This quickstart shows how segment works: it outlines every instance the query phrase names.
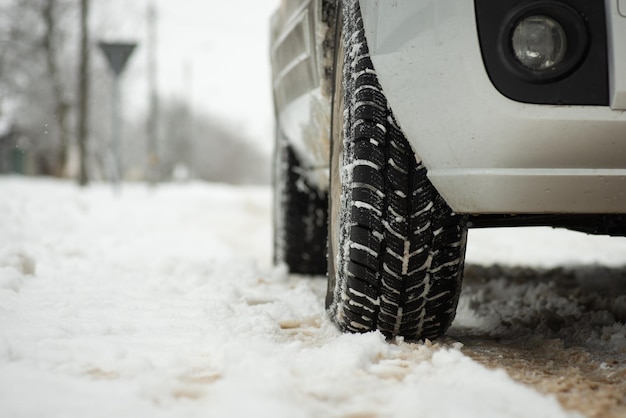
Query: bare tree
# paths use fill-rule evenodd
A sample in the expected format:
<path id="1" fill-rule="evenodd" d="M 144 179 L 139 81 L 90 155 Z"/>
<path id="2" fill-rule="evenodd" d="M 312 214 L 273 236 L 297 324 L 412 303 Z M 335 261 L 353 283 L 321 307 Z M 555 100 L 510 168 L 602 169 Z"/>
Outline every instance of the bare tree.
<path id="1" fill-rule="evenodd" d="M 0 51 L 0 106 L 19 134 L 29 138 L 30 147 L 28 151 L 36 164 L 33 174 L 49 174 L 57 176 L 65 175 L 68 152 L 72 137 L 68 124 L 71 115 L 74 90 L 70 82 L 74 78 L 75 70 L 69 67 L 73 50 L 66 40 L 76 32 L 68 20 L 75 18 L 72 14 L 76 9 L 75 0 L 6 0 L 0 3 Z"/>
<path id="2" fill-rule="evenodd" d="M 59 143 L 56 149 L 54 161 L 55 161 L 54 174 L 59 177 L 64 175 L 68 158 L 68 154 L 70 138 L 70 133 L 68 127 L 68 119 L 70 107 L 68 92 L 61 76 L 59 67 L 57 63 L 60 48 L 57 43 L 59 38 L 58 27 L 57 10 L 58 4 L 57 0 L 46 0 L 41 11 L 45 28 L 43 39 L 43 47 L 49 80 L 52 92 L 55 120 L 57 126 L 58 138 Z"/>
<path id="3" fill-rule="evenodd" d="M 184 167 L 191 177 L 208 181 L 236 184 L 264 184 L 269 182 L 270 166 L 269 156 L 264 153 L 253 144 L 238 134 L 236 130 L 208 115 L 196 111 L 192 117 L 189 107 L 183 100 L 171 98 L 164 102 L 161 111 L 161 120 L 164 130 L 162 141 L 162 157 L 161 166 L 164 178 L 172 178 L 178 167 Z"/>

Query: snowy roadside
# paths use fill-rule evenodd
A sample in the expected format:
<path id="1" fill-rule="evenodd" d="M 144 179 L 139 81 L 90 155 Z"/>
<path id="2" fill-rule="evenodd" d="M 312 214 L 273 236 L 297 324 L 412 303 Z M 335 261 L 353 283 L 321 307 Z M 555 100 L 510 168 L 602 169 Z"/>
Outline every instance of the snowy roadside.
<path id="1" fill-rule="evenodd" d="M 166 185 L 153 189 L 140 185 L 126 185 L 118 195 L 102 184 L 82 191 L 67 182 L 0 178 L 0 404 L 2 417 L 216 416 L 327 417 L 555 417 L 578 416 L 563 410 L 557 400 L 513 381 L 504 371 L 488 369 L 468 357 L 453 338 L 437 344 L 416 344 L 399 340 L 388 342 L 379 334 L 341 335 L 326 319 L 323 311 L 324 279 L 301 279 L 271 266 L 270 191 L 266 188 L 239 188 L 199 183 Z M 470 243 L 468 258 L 469 263 L 505 262 L 524 265 L 577 262 L 622 265 L 626 247 L 602 239 L 589 244 L 573 235 L 542 237 L 540 232 L 540 241 L 555 240 L 552 252 L 539 248 L 533 238 L 519 240 L 516 251 L 492 242 L 497 251 L 482 251 Z M 457 323 L 486 331 L 499 331 L 484 312 L 473 311 L 467 299 L 460 311 Z M 474 230 L 469 237 L 489 246 L 490 235 Z M 596 257 L 582 260 L 578 254 Z"/>

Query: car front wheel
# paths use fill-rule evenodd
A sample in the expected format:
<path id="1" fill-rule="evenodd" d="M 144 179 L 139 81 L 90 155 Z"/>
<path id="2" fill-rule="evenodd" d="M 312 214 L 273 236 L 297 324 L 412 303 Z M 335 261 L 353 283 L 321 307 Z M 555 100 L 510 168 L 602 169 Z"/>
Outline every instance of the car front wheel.
<path id="1" fill-rule="evenodd" d="M 436 338 L 445 332 L 454 318 L 461 286 L 467 230 L 464 218 L 452 212 L 427 178 L 427 169 L 418 160 L 395 120 L 376 76 L 365 39 L 358 1 L 345 1 L 340 17 L 333 103 L 332 143 L 330 169 L 328 286 L 326 304 L 331 319 L 343 330 L 353 332 L 366 332 L 378 329 L 387 336 L 403 336 L 410 339 Z"/>

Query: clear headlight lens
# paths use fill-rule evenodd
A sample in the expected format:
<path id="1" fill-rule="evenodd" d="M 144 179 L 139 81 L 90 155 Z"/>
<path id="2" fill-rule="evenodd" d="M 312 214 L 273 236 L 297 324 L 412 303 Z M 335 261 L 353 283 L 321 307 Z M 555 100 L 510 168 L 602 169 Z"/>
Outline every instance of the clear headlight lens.
<path id="1" fill-rule="evenodd" d="M 513 32 L 511 44 L 515 57 L 521 65 L 530 70 L 535 71 L 548 71 L 555 68 L 564 59 L 567 48 L 567 38 L 563 27 L 555 20 L 547 16 L 538 15 L 524 18 L 517 24 Z"/>

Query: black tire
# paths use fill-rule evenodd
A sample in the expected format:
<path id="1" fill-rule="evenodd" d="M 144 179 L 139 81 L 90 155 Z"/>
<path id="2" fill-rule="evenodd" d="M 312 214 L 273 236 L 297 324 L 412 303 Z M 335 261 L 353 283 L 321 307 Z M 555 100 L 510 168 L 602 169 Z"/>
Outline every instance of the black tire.
<path id="1" fill-rule="evenodd" d="M 319 191 L 308 184 L 295 154 L 285 138 L 280 136 L 276 140 L 276 146 L 274 166 L 275 168 L 273 181 L 274 187 L 274 263 L 279 264 L 285 263 L 291 273 L 311 275 L 325 275 L 327 267 L 326 249 L 327 241 L 327 215 L 328 199 L 327 194 Z"/>
<path id="2" fill-rule="evenodd" d="M 343 1 L 343 23 L 337 24 L 341 31 L 338 43 L 332 130 L 329 241 L 329 282 L 326 304 L 331 319 L 344 331 L 365 332 L 378 329 L 387 336 L 403 336 L 410 339 L 436 338 L 445 332 L 454 318 L 460 292 L 467 231 L 464 217 L 454 214 L 429 181 L 425 167 L 417 161 L 413 151 L 394 119 L 374 70 L 366 44 L 358 1 Z"/>

